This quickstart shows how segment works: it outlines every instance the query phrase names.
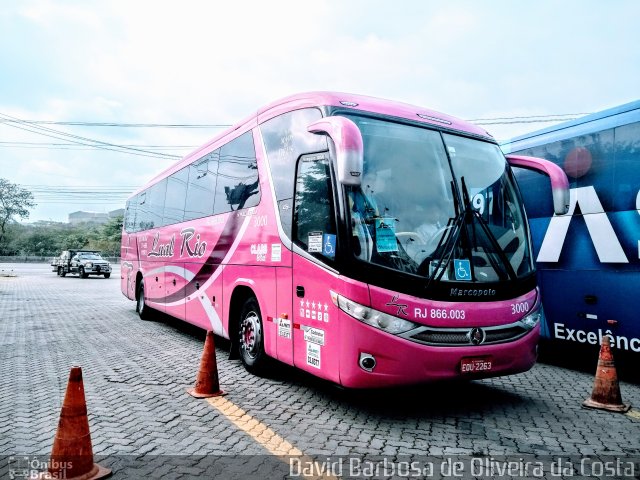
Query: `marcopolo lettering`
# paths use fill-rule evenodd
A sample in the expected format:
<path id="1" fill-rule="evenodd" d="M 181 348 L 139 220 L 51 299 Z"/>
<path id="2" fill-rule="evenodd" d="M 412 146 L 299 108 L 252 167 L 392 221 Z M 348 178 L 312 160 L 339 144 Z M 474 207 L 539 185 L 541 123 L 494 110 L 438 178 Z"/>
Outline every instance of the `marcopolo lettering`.
<path id="1" fill-rule="evenodd" d="M 461 296 L 459 297 L 468 296 L 496 296 L 496 289 L 466 289 L 450 288 L 450 296 Z"/>

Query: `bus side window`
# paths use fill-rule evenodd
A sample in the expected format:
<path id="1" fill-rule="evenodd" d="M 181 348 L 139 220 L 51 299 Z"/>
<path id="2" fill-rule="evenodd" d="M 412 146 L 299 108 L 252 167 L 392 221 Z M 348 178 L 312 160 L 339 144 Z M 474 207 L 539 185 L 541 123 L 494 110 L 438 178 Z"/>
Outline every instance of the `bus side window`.
<path id="1" fill-rule="evenodd" d="M 137 206 L 138 200 L 138 195 L 130 199 L 126 204 L 124 219 L 124 228 L 126 232 L 130 233 L 135 232 L 135 223 Z"/>
<path id="2" fill-rule="evenodd" d="M 299 163 L 296 184 L 294 208 L 294 241 L 301 248 L 314 256 L 325 259 L 331 259 L 335 258 L 336 242 L 336 224 L 333 205 L 333 199 L 329 161 L 325 158 L 318 160 L 316 156 L 309 158 L 302 157 Z"/>
<path id="3" fill-rule="evenodd" d="M 212 215 L 216 186 L 218 166 L 220 153 L 219 149 L 211 152 L 189 165 L 188 185 L 187 190 L 184 215 L 184 221 L 187 221 Z"/>
<path id="4" fill-rule="evenodd" d="M 291 203 L 292 205 L 295 177 L 295 168 L 297 159 L 304 154 L 326 151 L 328 147 L 326 136 L 308 132 L 307 126 L 323 117 L 321 113 L 317 108 L 305 108 L 280 115 L 269 120 L 259 126 L 266 151 L 280 216 L 282 227 L 287 236 L 291 239 L 292 212 Z"/>
<path id="5" fill-rule="evenodd" d="M 163 221 L 163 225 L 168 225 L 182 222 L 184 215 L 184 209 L 187 189 L 189 170 L 188 168 L 183 168 L 169 176 L 167 185 Z"/>
<path id="6" fill-rule="evenodd" d="M 640 166 L 640 122 L 637 122 L 615 128 L 615 156 L 611 155 L 608 159 L 609 164 L 615 165 L 615 186 L 614 211 L 627 211 L 635 209 L 640 209 Z"/>
<path id="7" fill-rule="evenodd" d="M 146 204 L 148 205 L 147 212 L 147 225 L 145 225 L 145 229 L 157 228 L 163 225 L 162 221 L 164 214 L 164 209 L 166 190 L 167 180 L 166 178 L 151 186 L 147 191 L 147 197 Z"/>
<path id="8" fill-rule="evenodd" d="M 147 229 L 149 215 L 148 217 L 147 191 L 145 190 L 136 196 L 137 201 L 137 205 L 135 221 L 134 226 L 134 231 L 137 232 Z"/>
<path id="9" fill-rule="evenodd" d="M 554 214 L 551 189 L 550 184 L 547 178 L 539 173 L 519 168 L 512 168 L 525 205 L 527 215 L 529 219 L 536 218 L 543 218 L 552 217 Z M 518 154 L 543 158 L 552 162 L 560 166 L 557 156 L 554 149 L 548 146 L 544 146 L 517 152 Z"/>
<path id="10" fill-rule="evenodd" d="M 240 136 L 221 147 L 214 207 L 214 213 L 217 214 L 257 206 L 260 200 L 260 194 L 257 164 L 252 132 L 249 131 Z"/>

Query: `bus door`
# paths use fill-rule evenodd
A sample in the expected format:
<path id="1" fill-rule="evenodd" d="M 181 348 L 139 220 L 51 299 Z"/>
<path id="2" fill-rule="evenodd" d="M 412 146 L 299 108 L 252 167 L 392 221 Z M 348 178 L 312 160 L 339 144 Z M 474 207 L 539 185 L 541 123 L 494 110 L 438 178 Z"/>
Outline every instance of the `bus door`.
<path id="1" fill-rule="evenodd" d="M 330 292 L 337 282 L 337 276 L 332 270 L 336 252 L 336 222 L 329 154 L 314 154 L 302 156 L 298 164 L 294 201 L 293 228 L 294 251 L 293 260 L 293 316 L 294 365 L 302 369 L 309 371 L 323 378 L 339 382 L 339 354 L 340 342 L 337 315 L 332 312 L 333 308 Z"/>
<path id="2" fill-rule="evenodd" d="M 137 243 L 136 236 L 123 232 L 121 246 L 121 290 L 124 295 L 131 300 L 135 300 L 135 273 L 138 265 L 137 252 Z"/>
<path id="3" fill-rule="evenodd" d="M 293 365 L 293 321 L 295 317 L 292 307 L 292 264 L 291 253 L 280 244 L 272 244 L 272 257 L 274 245 L 276 245 L 276 256 L 281 255 L 281 266 L 275 267 L 276 279 L 276 300 L 277 316 L 274 320 L 276 323 L 276 355 L 279 360 L 286 364 Z M 293 201 L 289 200 L 286 202 L 290 206 Z"/>

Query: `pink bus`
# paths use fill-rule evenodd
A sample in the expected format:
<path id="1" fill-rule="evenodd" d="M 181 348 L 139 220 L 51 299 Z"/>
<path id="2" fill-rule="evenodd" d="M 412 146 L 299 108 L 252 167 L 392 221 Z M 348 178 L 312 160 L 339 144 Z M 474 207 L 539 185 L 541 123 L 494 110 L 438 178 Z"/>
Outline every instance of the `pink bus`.
<path id="1" fill-rule="evenodd" d="M 342 93 L 315 92 L 288 97 L 265 107 L 166 170 L 132 195 L 127 203 L 122 241 L 122 293 L 136 302 L 138 315 L 144 319 L 157 310 L 231 339 L 231 354 L 239 356 L 248 371 L 259 374 L 284 362 L 343 386 L 357 388 L 402 385 L 457 377 L 478 378 L 518 373 L 530 369 L 535 361 L 542 313 L 526 216 L 511 165 L 538 171 L 550 177 L 556 213 L 563 214 L 568 206 L 568 181 L 561 169 L 542 159 L 503 155 L 494 139 L 486 131 L 453 117 L 411 105 Z"/>

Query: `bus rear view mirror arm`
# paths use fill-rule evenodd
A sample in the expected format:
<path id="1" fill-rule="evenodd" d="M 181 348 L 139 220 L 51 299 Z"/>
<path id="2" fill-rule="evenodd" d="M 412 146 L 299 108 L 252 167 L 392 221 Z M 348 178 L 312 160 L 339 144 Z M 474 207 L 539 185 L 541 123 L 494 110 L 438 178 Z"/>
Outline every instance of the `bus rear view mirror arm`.
<path id="1" fill-rule="evenodd" d="M 307 128 L 309 132 L 328 135 L 334 142 L 336 153 L 336 166 L 338 181 L 344 185 L 357 186 L 361 185 L 363 168 L 363 142 L 361 132 L 354 122 L 344 117 L 336 116 L 331 116 L 322 119 L 311 124 Z"/>
<path id="2" fill-rule="evenodd" d="M 513 167 L 517 167 L 535 171 L 546 175 L 550 178 L 552 190 L 554 209 L 555 215 L 565 215 L 569 209 L 569 183 L 565 172 L 557 165 L 549 161 L 540 158 L 516 155 L 507 155 L 506 157 L 509 164 Z"/>

